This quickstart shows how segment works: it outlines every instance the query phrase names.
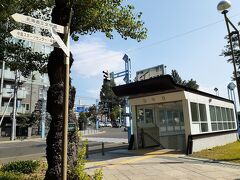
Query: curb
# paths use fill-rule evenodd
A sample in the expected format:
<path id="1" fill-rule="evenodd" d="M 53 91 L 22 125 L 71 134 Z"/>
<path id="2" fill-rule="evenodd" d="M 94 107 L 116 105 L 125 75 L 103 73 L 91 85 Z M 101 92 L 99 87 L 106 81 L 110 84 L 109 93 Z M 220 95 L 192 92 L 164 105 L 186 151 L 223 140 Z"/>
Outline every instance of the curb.
<path id="1" fill-rule="evenodd" d="M 182 156 L 178 158 L 186 159 L 195 160 L 199 161 L 206 162 L 214 164 L 214 163 L 216 164 L 220 164 L 227 165 L 236 166 L 240 168 L 240 164 L 238 163 L 223 161 L 213 160 L 205 158 L 201 158 L 186 156 L 187 155 L 183 156 Z"/>
<path id="2" fill-rule="evenodd" d="M 19 139 L 12 141 L 11 140 L 5 141 L 1 141 L 0 144 L 10 143 L 21 142 L 35 141 L 46 141 L 46 137 L 45 139 L 39 138 L 28 138 L 30 139 L 17 140 Z"/>

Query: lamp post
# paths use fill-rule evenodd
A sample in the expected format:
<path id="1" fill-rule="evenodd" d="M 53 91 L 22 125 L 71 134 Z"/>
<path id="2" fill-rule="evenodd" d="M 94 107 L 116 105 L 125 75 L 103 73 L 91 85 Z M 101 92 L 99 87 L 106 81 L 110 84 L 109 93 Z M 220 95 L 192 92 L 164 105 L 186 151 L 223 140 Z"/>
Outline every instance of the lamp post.
<path id="1" fill-rule="evenodd" d="M 231 2 L 228 0 L 222 0 L 224 1 L 220 1 L 217 6 L 217 10 L 223 14 L 224 16 L 225 21 L 228 33 L 229 40 L 231 53 L 233 66 L 234 68 L 234 77 L 236 81 L 238 93 L 239 101 L 240 104 L 240 83 L 238 79 L 236 67 L 236 62 L 234 54 L 232 39 L 232 35 L 237 34 L 237 37 L 239 46 L 240 48 L 240 39 L 239 32 L 238 30 L 228 18 L 227 15 L 228 11 L 231 6 Z M 230 32 L 230 25 L 234 30 L 235 31 Z"/>
<path id="2" fill-rule="evenodd" d="M 214 90 L 216 94 L 216 96 L 219 96 L 219 93 L 218 88 L 215 87 Z"/>

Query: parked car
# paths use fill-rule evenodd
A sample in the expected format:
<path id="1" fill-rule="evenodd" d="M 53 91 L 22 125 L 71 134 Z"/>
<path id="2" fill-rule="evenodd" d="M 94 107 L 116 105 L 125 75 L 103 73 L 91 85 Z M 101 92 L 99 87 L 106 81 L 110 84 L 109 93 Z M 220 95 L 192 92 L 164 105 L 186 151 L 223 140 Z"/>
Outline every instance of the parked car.
<path id="1" fill-rule="evenodd" d="M 106 125 L 101 121 L 99 121 L 99 128 L 104 127 Z"/>
<path id="2" fill-rule="evenodd" d="M 112 127 L 112 124 L 110 122 L 106 122 L 105 125 L 107 127 Z"/>
<path id="3" fill-rule="evenodd" d="M 121 128 L 121 124 L 117 122 L 113 122 L 112 125 L 112 127 L 117 128 Z"/>

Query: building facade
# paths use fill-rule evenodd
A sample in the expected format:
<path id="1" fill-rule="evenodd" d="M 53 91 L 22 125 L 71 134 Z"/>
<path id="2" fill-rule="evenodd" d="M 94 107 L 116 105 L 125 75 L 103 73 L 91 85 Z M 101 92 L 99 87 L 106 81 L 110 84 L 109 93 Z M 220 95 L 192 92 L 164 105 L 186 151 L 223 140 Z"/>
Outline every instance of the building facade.
<path id="1" fill-rule="evenodd" d="M 17 87 L 16 90 L 16 118 L 21 114 L 28 114 L 32 113 L 35 109 L 36 104 L 39 99 L 46 99 L 46 92 L 49 86 L 49 82 L 47 74 L 42 75 L 37 72 L 31 72 L 31 74 L 28 78 L 24 78 L 18 71 L 11 71 L 9 67 L 6 66 L 4 61 L 1 61 L 0 64 L 0 120 L 0 136 L 11 136 L 12 126 L 12 122 L 14 98 L 14 88 Z M 41 52 L 47 54 L 49 54 L 53 48 L 43 45 L 29 42 L 25 41 L 25 46 L 31 47 L 33 51 L 37 52 Z M 19 125 L 20 124 L 16 124 L 16 135 L 22 135 L 22 130 L 20 130 Z M 39 130 L 35 130 L 34 134 L 38 133 Z M 40 129 L 40 125 L 38 125 L 36 129 Z M 23 134 L 29 134 L 27 131 Z"/>

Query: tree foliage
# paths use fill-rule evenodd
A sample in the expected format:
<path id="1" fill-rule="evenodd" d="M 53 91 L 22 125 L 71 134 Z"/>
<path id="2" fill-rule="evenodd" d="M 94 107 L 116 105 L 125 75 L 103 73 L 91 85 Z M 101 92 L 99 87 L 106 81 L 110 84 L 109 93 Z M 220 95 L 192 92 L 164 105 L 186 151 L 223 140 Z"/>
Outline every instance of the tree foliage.
<path id="1" fill-rule="evenodd" d="M 79 124 L 82 123 L 86 123 L 87 122 L 87 118 L 86 113 L 82 112 L 79 113 L 79 119 L 78 117 Z"/>
<path id="2" fill-rule="evenodd" d="M 146 38 L 146 34 L 147 30 L 144 26 L 144 24 L 141 20 L 142 12 L 135 13 L 133 11 L 135 7 L 129 4 L 124 5 L 123 0 L 110 0 L 106 1 L 92 0 L 76 0 L 73 6 L 74 14 L 72 22 L 71 29 L 73 33 L 72 35 L 73 39 L 77 40 L 79 35 L 91 34 L 97 32 L 104 32 L 107 38 L 113 38 L 113 31 L 116 30 L 120 34 L 122 38 L 126 39 L 129 37 L 138 41 Z"/>
<path id="3" fill-rule="evenodd" d="M 31 71 L 39 71 L 41 74 L 46 72 L 47 59 L 49 58 L 45 54 L 38 52 L 34 52 L 31 47 L 28 47 L 26 41 L 14 39 L 10 33 L 12 30 L 17 29 L 26 31 L 31 32 L 33 29 L 33 27 L 19 23 L 15 22 L 10 16 L 15 13 L 19 13 L 34 16 L 32 15 L 39 17 L 39 15 L 47 11 L 46 7 L 52 3 L 43 2 L 39 0 L 35 1 L 31 0 L 13 1 L 15 0 L 6 1 L 8 0 L 2 0 L 0 3 L 0 59 L 5 61 L 7 66 L 14 70 L 19 70 L 25 77 L 29 76 Z M 51 16 L 48 12 L 48 18 Z M 45 17 L 47 16 L 42 16 Z"/>
<path id="4" fill-rule="evenodd" d="M 33 113 L 31 114 L 20 114 L 17 118 L 17 122 L 20 126 L 21 127 L 30 127 L 38 123 L 39 123 L 40 118 L 37 114 Z"/>
<path id="5" fill-rule="evenodd" d="M 182 79 L 176 70 L 172 70 L 171 75 L 175 83 L 181 85 L 191 88 L 196 89 L 200 88 L 199 87 L 199 86 L 195 80 L 191 79 L 187 81 L 186 80 L 182 80 Z"/>
<path id="6" fill-rule="evenodd" d="M 53 1 L 49 0 L 23 0 L 19 1 L 9 0 L 1 0 L 0 6 L 9 10 L 2 12 L 0 10 L 0 26 L 7 27 L 0 30 L 0 35 L 1 37 L 0 44 L 4 44 L 0 48 L 0 56 L 4 58 L 9 55 L 5 54 L 7 47 L 5 42 L 8 42 L 9 32 L 16 28 L 26 30 L 31 32 L 32 27 L 18 24 L 9 19 L 10 15 L 17 12 L 28 15 L 38 15 L 42 13 L 49 17 L 49 11 L 45 10 L 48 8 L 52 8 L 52 22 L 61 25 L 66 26 L 69 21 L 71 7 L 73 7 L 73 14 L 71 24 L 71 37 L 76 41 L 78 40 L 80 35 L 93 34 L 91 33 L 101 32 L 105 34 L 107 38 L 112 38 L 116 34 L 120 34 L 121 37 L 125 39 L 130 38 L 140 41 L 146 38 L 147 31 L 141 19 L 142 13 L 136 13 L 133 6 L 122 0 L 110 0 L 106 1 L 94 0 L 57 0 Z M 31 64 L 32 71 L 40 67 L 44 67 L 44 63 L 48 63 L 48 71 L 50 83 L 50 87 L 48 91 L 47 110 L 51 114 L 52 118 L 50 129 L 47 140 L 47 152 L 48 168 L 45 179 L 60 179 L 61 177 L 60 171 L 61 167 L 61 155 L 62 124 L 63 120 L 62 115 L 63 99 L 62 101 L 64 76 L 64 53 L 59 49 L 55 48 L 53 52 L 50 54 L 48 62 L 44 61 L 40 62 L 41 66 L 37 65 L 39 63 L 33 62 L 33 59 L 42 59 L 45 57 L 33 58 L 26 61 L 25 57 L 31 57 L 33 56 L 21 55 L 17 55 L 24 58 L 12 58 L 11 60 L 15 62 L 19 61 L 23 61 L 22 65 Z M 68 160 L 69 167 L 76 166 L 77 139 L 75 135 L 69 133 L 69 145 L 68 152 L 71 156 Z M 72 110 L 74 102 L 75 89 L 71 86 L 69 101 L 69 122 L 76 121 Z M 70 66 L 71 67 L 73 60 L 72 56 Z M 8 35 L 6 36 L 2 38 L 2 34 Z M 63 39 L 63 34 L 59 36 Z M 116 98 L 108 97 L 112 100 Z M 117 101 L 111 101 L 115 103 Z M 8 6 L 11 8 L 6 8 Z"/>
<path id="7" fill-rule="evenodd" d="M 103 83 L 100 93 L 100 99 L 102 104 L 106 103 L 110 106 L 112 107 L 116 106 L 120 106 L 118 105 L 122 104 L 122 99 L 116 96 L 112 90 L 112 87 L 116 86 L 116 85 L 113 79 L 112 79 L 109 81 L 104 80 Z"/>
<path id="8" fill-rule="evenodd" d="M 237 34 L 234 34 L 230 37 L 232 38 L 233 46 L 233 52 L 236 65 L 237 75 L 237 77 L 240 77 L 240 48 L 239 48 L 240 46 L 238 40 Z M 228 43 L 224 46 L 224 48 L 221 53 L 220 55 L 228 58 L 226 62 L 233 63 L 232 54 L 230 46 L 230 44 Z M 229 41 L 229 37 L 227 36 L 225 36 L 226 42 L 230 42 Z M 240 78 L 239 78 L 236 80 L 240 82 Z M 232 78 L 233 79 L 235 80 L 234 74 Z"/>

